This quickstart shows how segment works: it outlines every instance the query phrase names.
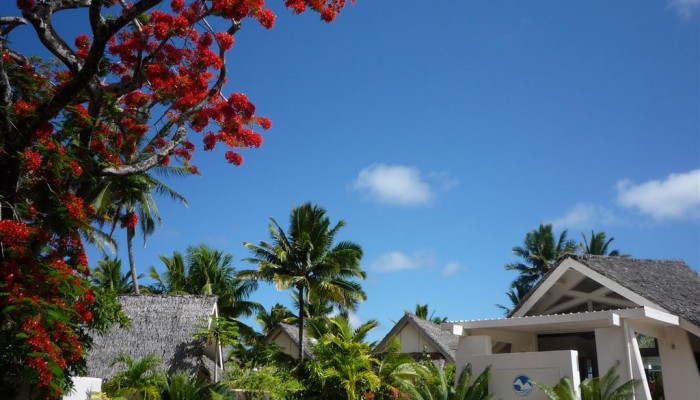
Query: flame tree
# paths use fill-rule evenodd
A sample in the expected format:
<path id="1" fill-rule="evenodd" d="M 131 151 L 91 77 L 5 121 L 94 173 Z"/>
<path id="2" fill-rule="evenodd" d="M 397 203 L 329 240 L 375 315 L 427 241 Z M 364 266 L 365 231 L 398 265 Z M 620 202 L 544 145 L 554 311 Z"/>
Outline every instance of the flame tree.
<path id="1" fill-rule="evenodd" d="M 84 372 L 84 356 L 90 345 L 89 329 L 102 326 L 95 295 L 88 282 L 88 261 L 82 244 L 97 237 L 91 223 L 99 217 L 90 205 L 102 181 L 108 177 L 141 174 L 158 165 L 177 165 L 195 173 L 198 169 L 190 162 L 198 141 L 204 150 L 225 145 L 225 160 L 239 166 L 243 160 L 237 149 L 262 145 L 260 130 L 270 129 L 270 119 L 256 115 L 255 107 L 243 93 L 222 94 L 227 74 L 226 53 L 231 49 L 243 19 L 251 18 L 272 29 L 276 15 L 260 0 L 176 0 L 163 4 L 163 0 L 16 0 L 20 16 L 0 16 L 0 384 L 3 388 L 22 382 L 36 397 L 57 398 L 70 384 L 70 377 Z M 295 13 L 312 10 L 328 23 L 345 7 L 345 0 L 284 0 L 284 5 Z M 84 9 L 86 33 L 73 37 L 62 37 L 54 27 L 54 15 L 72 9 Z M 7 39 L 10 32 L 24 29 L 23 35 L 33 34 L 54 57 L 49 61 L 27 56 Z M 123 224 L 136 224 L 133 216 Z"/>

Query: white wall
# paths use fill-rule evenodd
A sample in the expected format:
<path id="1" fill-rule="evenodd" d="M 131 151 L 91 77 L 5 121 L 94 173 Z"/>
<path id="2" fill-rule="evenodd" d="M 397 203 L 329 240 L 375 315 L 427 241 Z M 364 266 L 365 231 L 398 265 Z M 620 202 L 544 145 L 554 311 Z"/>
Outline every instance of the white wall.
<path id="1" fill-rule="evenodd" d="M 93 392 L 101 392 L 102 379 L 97 378 L 81 377 L 74 377 L 73 379 L 74 387 L 70 394 L 63 396 L 63 400 L 85 400 L 90 399 L 90 394 Z"/>
<path id="2" fill-rule="evenodd" d="M 668 327 L 663 329 L 663 333 L 662 337 L 657 337 L 659 345 L 659 352 L 661 360 L 664 386 L 664 394 L 666 400 L 696 400 L 700 399 L 700 374 L 696 364 L 687 332 L 682 329 L 674 327 Z"/>
<path id="3" fill-rule="evenodd" d="M 489 390 L 497 398 L 503 400 L 546 400 L 547 398 L 541 390 L 533 386 L 531 391 L 527 394 L 518 394 L 514 388 L 517 378 L 523 374 L 531 380 L 553 386 L 564 376 L 569 377 L 577 388 L 579 384 L 578 355 L 576 351 L 567 350 L 563 351 L 474 355 L 464 358 L 466 362 L 472 365 L 473 376 L 480 374 L 489 364 L 492 368 Z"/>
<path id="4" fill-rule="evenodd" d="M 438 352 L 430 343 L 425 336 L 418 331 L 415 327 L 409 324 L 406 324 L 397 335 L 400 340 L 402 353 L 420 353 L 424 351 L 429 353 Z"/>
<path id="5" fill-rule="evenodd" d="M 283 349 L 286 353 L 290 355 L 295 359 L 297 359 L 299 354 L 299 349 L 297 343 L 293 342 L 285 333 L 281 332 L 273 338 L 272 341 Z"/>

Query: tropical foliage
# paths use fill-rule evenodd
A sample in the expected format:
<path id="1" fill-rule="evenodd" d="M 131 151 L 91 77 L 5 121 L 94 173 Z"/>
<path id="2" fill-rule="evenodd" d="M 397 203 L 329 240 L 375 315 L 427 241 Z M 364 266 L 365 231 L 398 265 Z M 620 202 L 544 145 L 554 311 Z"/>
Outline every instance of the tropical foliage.
<path id="1" fill-rule="evenodd" d="M 119 396 L 130 398 L 138 397 L 144 400 L 160 400 L 162 388 L 165 386 L 166 380 L 164 375 L 158 371 L 161 361 L 159 358 L 153 355 L 148 355 L 141 359 L 135 360 L 126 354 L 122 354 L 115 359 L 112 365 L 119 364 L 123 364 L 124 369 L 114 374 L 104 385 L 104 389 L 107 394 L 114 397 Z"/>
<path id="2" fill-rule="evenodd" d="M 133 247 L 133 242 L 136 232 L 136 225 L 139 225 L 145 245 L 147 237 L 153 234 L 157 223 L 162 223 L 153 193 L 165 195 L 187 206 L 185 198 L 164 183 L 147 173 L 141 173 L 132 175 L 102 177 L 96 185 L 95 194 L 87 195 L 97 214 L 103 217 L 97 221 L 101 224 L 108 220 L 111 224 L 110 238 L 117 224 L 126 229 L 127 250 L 133 289 L 136 294 L 140 294 Z M 183 167 L 158 166 L 153 168 L 154 171 L 163 170 L 182 175 L 186 175 L 190 173 L 188 169 Z M 133 163 L 135 160 L 124 160 L 128 163 Z"/>
<path id="3" fill-rule="evenodd" d="M 507 306 L 496 304 L 508 315 L 532 288 L 557 262 L 562 256 L 579 251 L 584 254 L 628 257 L 616 249 L 609 249 L 614 237 L 607 238 L 605 232 L 591 232 L 590 238 L 582 234 L 583 241 L 577 244 L 574 240 L 567 240 L 567 230 L 562 231 L 558 236 L 553 232 L 552 224 L 541 224 L 538 228 L 527 233 L 522 245 L 513 247 L 512 251 L 521 260 L 504 265 L 505 270 L 515 270 L 519 274 L 512 282 L 506 294 L 511 304 Z"/>
<path id="4" fill-rule="evenodd" d="M 631 400 L 634 396 L 634 388 L 638 381 L 632 380 L 620 384 L 620 378 L 617 372 L 617 366 L 612 366 L 603 377 L 596 377 L 587 379 L 581 382 L 579 386 L 580 396 L 577 396 L 576 388 L 572 382 L 568 377 L 564 377 L 553 387 L 543 384 L 535 382 L 533 383 L 547 395 L 550 400 Z"/>
<path id="5" fill-rule="evenodd" d="M 303 363 L 304 357 L 304 322 L 307 313 L 306 306 L 312 296 L 316 296 L 319 300 L 328 301 L 344 309 L 354 309 L 358 302 L 365 299 L 366 295 L 359 284 L 352 279 L 365 279 L 365 274 L 358 266 L 363 253 L 361 247 L 354 242 L 344 241 L 333 244 L 336 235 L 345 224 L 342 220 L 332 226 L 325 209 L 309 202 L 292 209 L 288 232 L 284 231 L 275 219 L 271 218 L 269 229 L 271 242 L 261 242 L 257 245 L 244 243 L 254 256 L 246 260 L 257 265 L 257 269 L 242 271 L 241 276 L 256 281 L 260 280 L 274 283 L 279 291 L 290 289 L 296 292 L 299 300 L 298 325 L 300 341 L 298 362 Z"/>
<path id="6" fill-rule="evenodd" d="M 432 310 L 432 312 L 429 312 L 428 304 L 416 304 L 413 314 L 419 318 L 427 320 L 434 323 L 439 324 L 447 321 L 447 317 L 435 316 L 435 310 Z M 410 311 L 404 311 L 407 313 Z"/>
<path id="7" fill-rule="evenodd" d="M 451 378 L 448 367 L 431 362 L 425 364 L 428 370 L 427 378 L 418 384 L 410 385 L 405 388 L 408 398 L 415 400 L 493 400 L 494 396 L 488 393 L 488 384 L 490 376 L 490 367 L 486 369 L 476 377 L 473 377 L 471 364 L 464 367 L 455 383 Z"/>
<path id="8" fill-rule="evenodd" d="M 579 247 L 583 254 L 617 256 L 626 256 L 621 254 L 619 250 L 615 249 L 608 249 L 614 239 L 613 237 L 607 238 L 605 232 L 596 232 L 592 231 L 589 239 L 583 233 L 582 236 L 583 242 L 580 243 Z"/>
<path id="9" fill-rule="evenodd" d="M 251 316 L 264 309 L 260 304 L 249 300 L 249 295 L 258 287 L 255 282 L 239 278 L 236 270 L 233 265 L 233 256 L 200 243 L 195 246 L 189 246 L 184 257 L 180 252 L 175 251 L 171 257 L 159 256 L 165 267 L 164 273 L 160 273 L 152 266 L 148 275 L 156 282 L 151 289 L 157 293 L 214 295 L 218 296 L 218 308 L 221 316 L 235 321 L 239 333 L 247 339 L 251 339 L 255 334 L 252 328 L 237 319 Z"/>
<path id="10" fill-rule="evenodd" d="M 112 258 L 105 258 L 99 261 L 97 267 L 93 269 L 92 274 L 91 281 L 94 286 L 103 288 L 113 292 L 116 294 L 122 294 L 129 293 L 134 291 L 133 280 L 129 273 L 122 273 L 122 269 L 121 260 L 116 257 Z M 139 274 L 136 279 L 141 279 L 143 275 Z"/>

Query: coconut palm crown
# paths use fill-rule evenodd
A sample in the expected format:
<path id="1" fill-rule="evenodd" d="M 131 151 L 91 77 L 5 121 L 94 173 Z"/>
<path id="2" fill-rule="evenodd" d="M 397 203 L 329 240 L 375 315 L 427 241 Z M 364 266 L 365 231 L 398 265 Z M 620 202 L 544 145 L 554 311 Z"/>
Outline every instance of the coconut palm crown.
<path id="1" fill-rule="evenodd" d="M 251 252 L 253 256 L 245 260 L 257 265 L 257 269 L 242 271 L 239 276 L 254 280 L 260 280 L 274 283 L 279 291 L 290 289 L 296 291 L 300 300 L 298 313 L 299 341 L 299 362 L 303 364 L 304 348 L 304 323 L 306 312 L 305 307 L 311 295 L 327 300 L 344 310 L 354 309 L 358 303 L 367 297 L 358 282 L 352 279 L 364 279 L 366 275 L 359 265 L 363 252 L 359 245 L 350 241 L 342 241 L 334 246 L 333 243 L 336 235 L 345 224 L 342 220 L 332 226 L 324 208 L 308 203 L 292 209 L 288 232 L 284 231 L 273 217 L 269 225 L 270 242 L 263 241 L 258 244 L 243 243 Z"/>

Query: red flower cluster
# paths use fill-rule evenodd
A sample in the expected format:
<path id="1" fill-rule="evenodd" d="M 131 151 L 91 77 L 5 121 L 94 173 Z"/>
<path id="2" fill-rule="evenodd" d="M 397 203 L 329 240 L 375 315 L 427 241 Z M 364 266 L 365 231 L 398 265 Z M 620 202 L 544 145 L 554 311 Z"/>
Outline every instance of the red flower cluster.
<path id="1" fill-rule="evenodd" d="M 90 40 L 88 36 L 83 34 L 77 36 L 75 40 L 75 44 L 77 48 L 76 55 L 80 58 L 85 59 L 87 58 L 90 46 Z"/>
<path id="2" fill-rule="evenodd" d="M 28 172 L 32 173 L 36 171 L 40 167 L 41 163 L 41 155 L 37 152 L 32 149 L 28 148 L 23 152 L 24 158 L 25 167 Z"/>
<path id="3" fill-rule="evenodd" d="M 122 228 L 135 228 L 138 222 L 138 217 L 135 212 L 130 212 L 126 214 L 120 219 L 121 223 Z"/>
<path id="4" fill-rule="evenodd" d="M 242 164 L 243 160 L 242 156 L 239 154 L 232 151 L 228 151 L 225 153 L 225 157 L 228 162 L 237 166 Z"/>

